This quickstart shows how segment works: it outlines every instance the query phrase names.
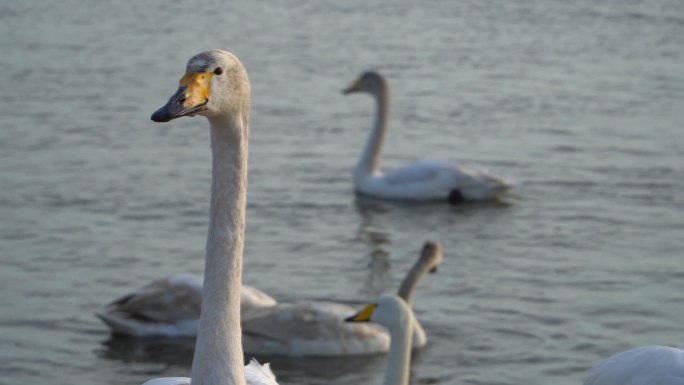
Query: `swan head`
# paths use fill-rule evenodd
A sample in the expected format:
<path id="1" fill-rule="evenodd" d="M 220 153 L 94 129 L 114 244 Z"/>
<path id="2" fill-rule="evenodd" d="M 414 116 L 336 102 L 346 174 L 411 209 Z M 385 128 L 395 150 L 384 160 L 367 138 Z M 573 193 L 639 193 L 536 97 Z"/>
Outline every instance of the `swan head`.
<path id="1" fill-rule="evenodd" d="M 442 248 L 439 242 L 435 241 L 426 241 L 421 251 L 420 255 L 419 260 L 422 265 L 426 266 L 429 273 L 433 273 L 437 272 L 438 266 L 442 263 L 443 259 Z"/>
<path id="2" fill-rule="evenodd" d="M 362 74 L 347 88 L 343 90 L 343 94 L 357 93 L 362 92 L 373 94 L 375 94 L 381 91 L 386 88 L 386 82 L 383 76 L 378 73 L 374 71 L 367 71 Z"/>
<path id="3" fill-rule="evenodd" d="M 237 57 L 229 52 L 221 50 L 210 50 L 195 55 L 188 61 L 185 73 L 179 82 L 179 87 L 166 104 L 153 113 L 151 119 L 156 122 L 166 122 L 180 117 L 200 115 L 212 119 L 229 118 L 236 114 L 248 115 L 250 99 L 250 87 L 246 71 Z"/>
<path id="4" fill-rule="evenodd" d="M 382 295 L 376 299 L 374 303 L 368 305 L 362 310 L 356 314 L 345 319 L 345 322 L 373 322 L 384 326 L 390 329 L 394 329 L 406 324 L 410 318 L 411 310 L 408 304 L 401 298 L 395 295 Z"/>

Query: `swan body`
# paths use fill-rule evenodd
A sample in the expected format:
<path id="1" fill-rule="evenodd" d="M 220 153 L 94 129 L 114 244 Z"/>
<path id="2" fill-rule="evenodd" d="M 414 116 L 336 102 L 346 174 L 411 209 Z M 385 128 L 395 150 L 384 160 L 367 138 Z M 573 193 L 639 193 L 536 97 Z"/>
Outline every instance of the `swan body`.
<path id="1" fill-rule="evenodd" d="M 410 358 L 411 352 L 411 335 L 415 321 L 415 317 L 411 308 L 402 298 L 396 295 L 384 295 L 377 298 L 375 302 L 367 306 L 360 312 L 346 319 L 347 322 L 375 322 L 387 328 L 391 337 L 391 343 L 383 385 L 409 385 Z"/>
<path id="2" fill-rule="evenodd" d="M 660 346 L 645 346 L 636 348 L 613 355 L 595 367 L 583 385 L 684 385 L 684 349 Z"/>
<path id="3" fill-rule="evenodd" d="M 196 337 L 201 306 L 202 288 L 202 278 L 186 273 L 177 273 L 170 276 L 156 280 L 133 292 L 116 299 L 95 314 L 115 333 L 139 337 L 161 336 L 166 337 Z M 276 300 L 265 293 L 251 286 L 241 285 L 241 312 L 246 313 L 258 308 L 276 305 Z"/>
<path id="4" fill-rule="evenodd" d="M 301 301 L 293 303 L 280 303 L 275 306 L 256 310 L 245 316 L 242 321 L 243 335 L 243 344 L 245 351 L 255 354 L 272 354 L 292 356 L 334 356 L 371 354 L 388 352 L 390 347 L 390 336 L 385 328 L 372 324 L 351 324 L 343 322 L 344 318 L 354 312 L 353 308 L 344 304 L 327 301 Z M 407 303 L 411 303 L 414 290 L 421 277 L 426 273 L 436 271 L 443 258 L 441 248 L 438 242 L 426 242 L 417 260 L 401 284 L 399 294 Z M 427 335 L 418 321 L 413 324 L 412 337 L 412 347 L 419 348 L 427 345 Z"/>
<path id="5" fill-rule="evenodd" d="M 446 162 L 430 161 L 420 161 L 388 173 L 382 173 L 379 167 L 379 159 L 387 128 L 387 117 L 389 109 L 389 93 L 385 79 L 377 72 L 365 72 L 348 88 L 344 91 L 345 94 L 363 92 L 371 94 L 376 100 L 376 115 L 373 129 L 360 159 L 354 171 L 354 186 L 357 193 L 383 199 L 417 201 L 444 200 L 453 203 L 460 203 L 467 200 L 486 200 L 496 198 L 509 189 L 511 185 L 503 180 L 475 168 L 454 165 Z"/>
<path id="6" fill-rule="evenodd" d="M 364 195 L 395 200 L 446 200 L 452 203 L 459 203 L 465 200 L 477 201 L 495 198 L 511 187 L 504 182 L 480 170 L 464 166 L 457 166 L 446 162 L 422 160 L 384 174 L 378 173 L 355 178 L 357 191 Z"/>
<path id="7" fill-rule="evenodd" d="M 389 336 L 384 329 L 375 325 L 353 325 L 341 323 L 343 319 L 354 311 L 351 307 L 339 303 L 323 301 L 304 301 L 300 302 L 279 304 L 272 308 L 253 312 L 243 319 L 243 345 L 246 353 L 297 356 L 331 356 L 356 355 L 386 352 L 389 348 Z"/>
<path id="8" fill-rule="evenodd" d="M 237 385 L 256 384 L 249 368 L 244 367 L 240 320 L 240 309 L 247 181 L 250 98 L 250 84 L 245 70 L 237 57 L 227 51 L 211 50 L 194 55 L 188 62 L 185 75 L 181 78 L 178 90 L 173 94 L 167 103 L 152 115 L 152 121 L 166 122 L 179 117 L 198 114 L 207 118 L 210 124 L 212 163 L 209 224 L 206 248 L 201 311 L 192 365 L 190 383 L 198 385 Z M 259 381 L 267 380 L 270 385 L 276 383 L 269 367 L 256 371 Z M 154 379 L 152 385 L 188 383 L 187 379 Z"/>

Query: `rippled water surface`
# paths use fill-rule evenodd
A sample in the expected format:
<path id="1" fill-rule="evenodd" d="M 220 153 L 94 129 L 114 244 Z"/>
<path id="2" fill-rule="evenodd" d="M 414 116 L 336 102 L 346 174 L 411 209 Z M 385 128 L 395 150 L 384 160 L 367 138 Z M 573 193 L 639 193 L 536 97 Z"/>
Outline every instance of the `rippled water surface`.
<path id="1" fill-rule="evenodd" d="M 245 280 L 280 299 L 317 298 L 364 302 L 385 291 L 394 291 L 426 238 L 442 242 L 446 258 L 439 273 L 421 282 L 414 306 L 430 337 L 430 345 L 413 359 L 412 384 L 579 384 L 599 359 L 636 345 L 684 343 L 684 48 L 684 2 L 679 0 L 637 1 L 395 1 L 382 6 L 362 1 L 223 2 L 219 1 L 24 1 L 0 2 L 0 302 L 0 382 L 8 384 L 138 384 L 154 376 L 189 375 L 193 341 L 133 341 L 112 337 L 92 314 L 100 305 L 154 278 L 180 271 L 200 273 L 207 224 L 209 169 L 208 131 L 204 119 L 182 119 L 166 125 L 154 125 L 148 117 L 172 93 L 190 55 L 216 46 L 236 52 L 249 71 L 253 87 L 253 103 Z M 390 204 L 356 199 L 351 188 L 351 170 L 368 135 L 373 113 L 370 98 L 339 94 L 362 70 L 377 69 L 387 76 L 392 94 L 390 129 L 382 163 L 387 169 L 423 157 L 478 164 L 515 181 L 516 189 L 504 202 L 463 206 Z M 384 356 L 334 360 L 269 358 L 282 384 L 380 384 L 384 367 Z"/>

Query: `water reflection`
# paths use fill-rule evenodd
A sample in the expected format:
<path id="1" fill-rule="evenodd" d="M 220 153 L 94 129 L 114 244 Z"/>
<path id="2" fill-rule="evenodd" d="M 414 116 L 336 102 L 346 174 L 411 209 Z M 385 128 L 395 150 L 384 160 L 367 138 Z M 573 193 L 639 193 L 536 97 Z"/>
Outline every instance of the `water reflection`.
<path id="1" fill-rule="evenodd" d="M 102 342 L 100 348 L 96 353 L 99 359 L 120 361 L 126 363 L 143 363 L 162 364 L 166 367 L 181 367 L 190 369 L 194 350 L 195 338 L 138 338 L 115 335 L 111 335 L 108 339 Z"/>
<path id="2" fill-rule="evenodd" d="M 357 196 L 355 201 L 357 211 L 360 216 L 359 224 L 356 235 L 357 240 L 369 246 L 370 250 L 368 254 L 368 272 L 365 281 L 365 285 L 364 292 L 371 298 L 383 292 L 389 283 L 390 257 L 390 253 L 386 248 L 391 242 L 390 232 L 382 226 L 382 216 L 390 212 L 390 207 L 379 201 L 368 197 Z"/>
<path id="3" fill-rule="evenodd" d="M 363 196 L 356 196 L 355 203 L 357 211 L 361 217 L 359 223 L 356 239 L 376 249 L 381 247 L 382 245 L 391 243 L 390 234 L 385 228 L 378 227 L 379 217 L 391 211 L 390 206 L 381 201 L 371 198 Z"/>

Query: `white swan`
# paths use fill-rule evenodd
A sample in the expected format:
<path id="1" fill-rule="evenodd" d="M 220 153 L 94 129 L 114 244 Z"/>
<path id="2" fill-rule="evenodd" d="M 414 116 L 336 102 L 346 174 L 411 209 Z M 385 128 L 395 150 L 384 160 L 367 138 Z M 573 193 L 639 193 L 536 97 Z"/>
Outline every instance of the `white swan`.
<path id="1" fill-rule="evenodd" d="M 152 115 L 152 121 L 165 122 L 182 116 L 200 114 L 208 118 L 211 130 L 212 172 L 210 218 L 205 260 L 204 283 L 198 332 L 192 366 L 191 379 L 175 377 L 148 381 L 148 385 L 194 384 L 199 385 L 276 385 L 275 377 L 267 365 L 261 366 L 254 362 L 244 368 L 240 321 L 240 289 L 242 281 L 242 262 L 247 184 L 247 169 L 250 101 L 250 86 L 246 71 L 238 59 L 228 51 L 210 50 L 196 55 L 190 59 L 178 90 L 165 105 Z"/>
<path id="2" fill-rule="evenodd" d="M 602 362 L 594 368 L 584 385 L 684 385 L 684 351 L 681 347 L 648 346 L 636 348 L 616 354 Z"/>
<path id="3" fill-rule="evenodd" d="M 170 276 L 158 279 L 140 288 L 113 301 L 101 310 L 96 311 L 95 315 L 99 318 L 111 329 L 112 333 L 141 337 L 159 336 L 164 337 L 196 337 L 201 306 L 202 286 L 202 279 L 195 275 L 187 273 L 177 273 Z M 241 313 L 246 313 L 258 308 L 272 306 L 277 303 L 272 297 L 253 287 L 246 285 L 241 286 Z"/>
<path id="4" fill-rule="evenodd" d="M 370 324 L 361 325 L 342 322 L 354 309 L 344 304 L 325 301 L 302 301 L 294 303 L 282 303 L 272 307 L 255 310 L 242 319 L 243 343 L 245 351 L 255 354 L 273 354 L 295 356 L 328 356 L 355 355 L 388 352 L 390 343 L 389 335 L 384 328 Z M 410 304 L 416 284 L 426 272 L 435 272 L 443 258 L 440 245 L 436 242 L 426 242 L 417 260 L 401 284 L 398 295 Z M 426 346 L 427 336 L 420 323 L 415 322 L 412 343 L 415 348 Z"/>
<path id="5" fill-rule="evenodd" d="M 446 200 L 452 203 L 460 203 L 466 200 L 485 200 L 495 198 L 510 188 L 510 184 L 485 172 L 464 166 L 458 166 L 444 162 L 428 161 L 420 161 L 385 174 L 379 170 L 379 158 L 387 128 L 387 119 L 389 107 L 389 94 L 385 79 L 377 72 L 365 72 L 349 87 L 344 90 L 344 94 L 363 92 L 371 94 L 376 99 L 376 115 L 373 129 L 360 159 L 354 171 L 354 186 L 357 193 L 383 199 L 420 201 L 429 200 Z"/>
<path id="6" fill-rule="evenodd" d="M 410 358 L 411 354 L 411 333 L 416 322 L 412 309 L 403 299 L 395 295 L 384 295 L 377 298 L 375 302 L 367 306 L 357 314 L 347 318 L 346 322 L 375 322 L 387 328 L 391 337 L 391 343 L 383 385 L 409 385 Z"/>

